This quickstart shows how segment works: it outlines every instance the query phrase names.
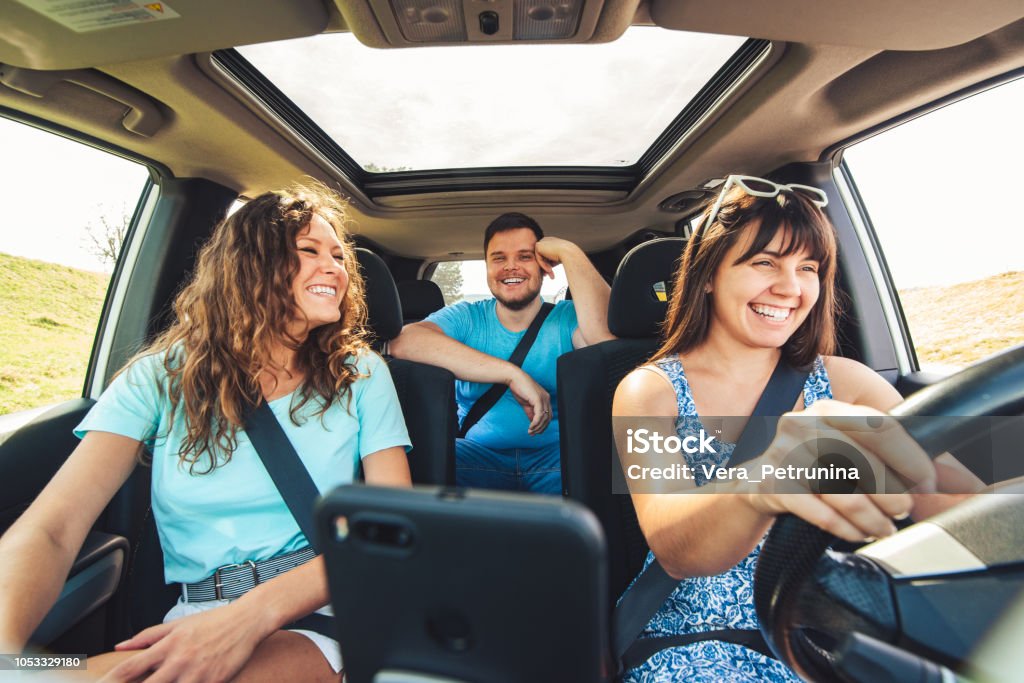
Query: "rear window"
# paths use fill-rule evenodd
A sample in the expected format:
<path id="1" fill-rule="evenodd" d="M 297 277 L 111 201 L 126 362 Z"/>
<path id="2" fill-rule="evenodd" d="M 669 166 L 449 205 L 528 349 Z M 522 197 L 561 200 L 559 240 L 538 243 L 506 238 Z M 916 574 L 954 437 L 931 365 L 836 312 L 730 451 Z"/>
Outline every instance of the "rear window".
<path id="1" fill-rule="evenodd" d="M 484 260 L 441 261 L 434 266 L 429 279 L 439 285 L 447 306 L 461 301 L 476 301 L 491 298 L 492 295 L 487 285 L 486 267 Z M 542 300 L 554 303 L 565 299 L 567 295 L 567 283 L 563 266 L 554 267 L 555 279 L 544 278 L 541 290 Z"/>

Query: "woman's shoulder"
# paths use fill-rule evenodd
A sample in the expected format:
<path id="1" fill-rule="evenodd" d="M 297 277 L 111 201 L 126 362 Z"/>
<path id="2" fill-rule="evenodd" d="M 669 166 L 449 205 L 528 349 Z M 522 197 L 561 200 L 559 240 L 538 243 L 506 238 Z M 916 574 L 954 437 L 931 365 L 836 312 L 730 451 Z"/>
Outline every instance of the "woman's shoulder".
<path id="1" fill-rule="evenodd" d="M 658 364 L 648 363 L 633 370 L 619 384 L 615 394 L 613 414 L 651 415 L 678 415 L 678 409 L 675 392 L 670 378 Z"/>
<path id="2" fill-rule="evenodd" d="M 821 359 L 830 381 L 834 398 L 843 402 L 866 405 L 882 410 L 888 410 L 903 399 L 896 390 L 885 378 L 869 367 L 853 359 L 837 356 L 823 356 Z"/>
<path id="3" fill-rule="evenodd" d="M 360 375 L 371 376 L 382 368 L 387 369 L 387 363 L 379 353 L 368 347 L 364 347 L 356 350 L 350 355 L 350 362 L 353 364 Z"/>

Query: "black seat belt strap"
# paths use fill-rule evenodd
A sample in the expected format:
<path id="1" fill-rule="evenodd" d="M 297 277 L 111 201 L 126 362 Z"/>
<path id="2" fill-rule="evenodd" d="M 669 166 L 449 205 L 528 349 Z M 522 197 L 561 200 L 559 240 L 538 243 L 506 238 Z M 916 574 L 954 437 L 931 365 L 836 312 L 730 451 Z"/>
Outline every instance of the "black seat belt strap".
<path id="1" fill-rule="evenodd" d="M 468 432 L 498 401 L 508 388 L 505 384 L 497 383 L 491 386 L 470 408 L 462 422 L 459 431 L 458 438 L 464 438 Z M 507 361 L 517 366 L 521 367 L 539 333 L 540 329 L 548 315 L 554 309 L 554 304 L 544 302 L 525 333 L 513 351 Z"/>
<path id="2" fill-rule="evenodd" d="M 316 552 L 320 551 L 312 513 L 314 504 L 320 494 L 307 469 L 303 464 L 269 405 L 263 400 L 245 416 L 245 432 L 306 539 Z"/>
<path id="3" fill-rule="evenodd" d="M 245 432 L 306 539 L 316 552 L 320 553 L 318 538 L 313 520 L 313 507 L 319 495 L 319 491 L 267 402 L 261 399 L 256 407 L 245 413 Z M 290 629 L 310 630 L 333 639 L 337 637 L 332 617 L 314 612 L 284 627 Z"/>
<path id="4" fill-rule="evenodd" d="M 794 368 L 780 359 L 768 382 L 729 459 L 729 466 L 733 467 L 746 462 L 758 456 L 767 448 L 775 434 L 781 415 L 792 410 L 806 382 L 808 374 Z"/>
<path id="5" fill-rule="evenodd" d="M 625 670 L 642 662 L 661 649 L 707 640 L 720 640 L 742 644 L 769 656 L 773 656 L 759 631 L 729 630 L 653 638 L 638 639 L 639 635 L 678 585 L 679 581 L 669 576 L 657 561 L 652 561 L 641 573 L 616 606 L 613 616 L 613 643 L 614 653 Z M 731 467 L 760 455 L 770 443 L 780 416 L 793 408 L 806 381 L 807 373 L 794 368 L 780 359 L 738 441 L 729 462 Z"/>
<path id="6" fill-rule="evenodd" d="M 637 639 L 622 657 L 622 670 L 627 671 L 641 664 L 661 650 L 673 647 L 679 647 L 712 640 L 740 645 L 760 653 L 768 658 L 776 658 L 759 630 L 723 629 L 661 637 Z"/>

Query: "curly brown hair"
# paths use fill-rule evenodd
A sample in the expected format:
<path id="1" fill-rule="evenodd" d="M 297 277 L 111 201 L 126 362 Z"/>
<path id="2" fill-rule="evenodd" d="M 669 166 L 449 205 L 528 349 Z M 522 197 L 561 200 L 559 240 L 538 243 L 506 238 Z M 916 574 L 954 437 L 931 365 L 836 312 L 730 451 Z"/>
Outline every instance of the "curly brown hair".
<path id="1" fill-rule="evenodd" d="M 674 280 L 667 315 L 662 327 L 662 344 L 650 361 L 693 350 L 704 342 L 710 330 L 712 297 L 706 294 L 706 289 L 728 252 L 737 242 L 747 226 L 757 223 L 757 233 L 747 250 L 735 262 L 744 262 L 765 248 L 780 230 L 786 230 L 786 242 L 781 250 L 784 255 L 801 252 L 806 246 L 819 265 L 820 296 L 806 319 L 782 347 L 781 352 L 786 362 L 797 368 L 809 367 L 818 355 L 833 354 L 836 346 L 836 319 L 838 308 L 835 280 L 837 265 L 837 244 L 834 229 L 822 210 L 802 193 L 789 192 L 768 198 L 752 196 L 736 186 L 725 196 L 715 221 L 710 225 L 704 226 L 709 208 L 702 218 L 701 226 L 688 242 Z"/>
<path id="2" fill-rule="evenodd" d="M 179 406 L 183 409 L 187 433 L 178 452 L 182 464 L 188 463 L 190 472 L 205 474 L 230 461 L 245 414 L 262 399 L 259 377 L 264 370 L 284 370 L 271 357 L 272 350 L 283 346 L 295 352 L 295 368 L 305 376 L 291 410 L 291 420 L 298 424 L 297 412 L 311 400 L 317 400 L 320 417 L 336 401 L 351 399 L 351 384 L 360 376 L 355 366 L 356 356 L 367 349 L 365 288 L 352 243 L 346 232 L 346 203 L 332 191 L 319 183 L 306 183 L 259 195 L 218 224 L 198 255 L 194 276 L 174 300 L 176 322 L 135 358 L 163 352 L 172 421 Z M 332 226 L 344 248 L 343 263 L 350 280 L 341 304 L 339 321 L 314 328 L 302 340 L 287 331 L 288 322 L 305 317 L 294 298 L 291 283 L 301 268 L 295 240 L 316 215 Z"/>

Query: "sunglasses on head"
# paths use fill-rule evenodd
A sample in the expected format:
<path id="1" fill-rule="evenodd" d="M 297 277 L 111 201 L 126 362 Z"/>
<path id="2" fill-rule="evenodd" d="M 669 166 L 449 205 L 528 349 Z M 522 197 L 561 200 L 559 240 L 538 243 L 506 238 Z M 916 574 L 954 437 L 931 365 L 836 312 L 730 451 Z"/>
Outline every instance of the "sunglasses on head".
<path id="1" fill-rule="evenodd" d="M 707 218 L 700 227 L 705 228 L 713 223 L 720 210 L 726 195 L 734 186 L 738 186 L 749 195 L 762 198 L 769 198 L 777 196 L 784 192 L 805 195 L 816 207 L 823 208 L 828 205 L 828 198 L 824 191 L 819 188 L 800 184 L 779 184 L 763 178 L 741 175 L 729 175 L 724 181 L 722 188 L 714 205 Z"/>

